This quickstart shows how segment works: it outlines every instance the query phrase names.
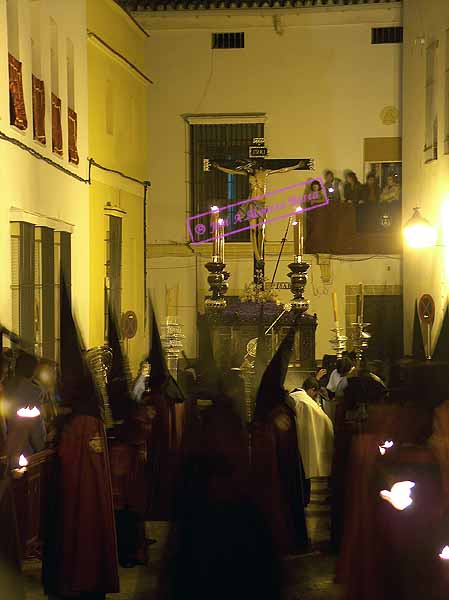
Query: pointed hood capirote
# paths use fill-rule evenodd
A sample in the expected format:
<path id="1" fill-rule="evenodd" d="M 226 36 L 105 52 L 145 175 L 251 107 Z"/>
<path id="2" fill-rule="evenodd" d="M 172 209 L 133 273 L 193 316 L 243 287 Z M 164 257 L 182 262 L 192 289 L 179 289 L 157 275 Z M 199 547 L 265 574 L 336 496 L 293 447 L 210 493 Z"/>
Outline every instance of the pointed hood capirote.
<path id="1" fill-rule="evenodd" d="M 259 315 L 256 354 L 255 363 L 256 389 L 259 389 L 262 378 L 269 362 L 269 358 L 270 354 L 268 345 L 268 341 L 272 338 L 265 335 L 264 312 L 264 306 L 261 302 Z"/>
<path id="2" fill-rule="evenodd" d="M 112 361 L 110 370 L 108 375 L 107 388 L 109 403 L 114 421 L 119 421 L 127 418 L 132 410 L 133 403 L 128 382 L 128 378 L 129 368 L 127 358 L 123 353 L 119 338 L 118 329 L 112 307 L 109 305 L 108 318 L 108 341 L 112 354 Z"/>
<path id="3" fill-rule="evenodd" d="M 220 371 L 215 361 L 210 331 L 206 315 L 199 317 L 198 322 L 199 345 L 198 360 L 197 366 L 199 382 L 199 395 L 207 399 L 213 400 L 218 398 L 222 391 L 222 384 Z"/>
<path id="4" fill-rule="evenodd" d="M 157 323 L 156 317 L 154 311 L 152 311 L 152 339 L 151 348 L 149 354 L 149 361 L 151 369 L 150 373 L 149 384 L 152 391 L 158 389 L 162 391 L 165 397 L 177 403 L 184 401 L 184 396 L 176 381 L 169 372 L 164 353 Z"/>
<path id="5" fill-rule="evenodd" d="M 282 401 L 284 397 L 284 389 L 283 387 L 294 344 L 295 332 L 297 327 L 295 323 L 290 328 L 263 374 L 257 394 L 254 419 L 265 419 L 273 409 L 277 407 Z"/>
<path id="6" fill-rule="evenodd" d="M 84 357 L 84 348 L 72 313 L 69 293 L 63 273 L 61 274 L 60 285 L 60 357 L 61 375 L 64 403 L 72 407 L 72 413 L 92 416 L 103 420 L 103 412 L 101 408 L 101 399 L 93 378 Z"/>
<path id="7" fill-rule="evenodd" d="M 412 353 L 412 356 L 417 360 L 425 360 L 426 356 L 425 352 L 423 339 L 420 321 L 418 313 L 418 309 L 417 302 L 415 302 L 415 307 L 413 327 Z"/>
<path id="8" fill-rule="evenodd" d="M 152 314 L 152 327 L 151 346 L 149 354 L 149 361 L 151 366 L 150 379 L 149 383 L 151 388 L 162 386 L 169 376 L 169 372 L 165 358 L 162 345 L 156 318 L 155 314 L 153 309 Z"/>
<path id="9" fill-rule="evenodd" d="M 437 342 L 434 351 L 432 355 L 432 360 L 439 361 L 449 361 L 449 307 L 446 307 L 445 313 Z"/>

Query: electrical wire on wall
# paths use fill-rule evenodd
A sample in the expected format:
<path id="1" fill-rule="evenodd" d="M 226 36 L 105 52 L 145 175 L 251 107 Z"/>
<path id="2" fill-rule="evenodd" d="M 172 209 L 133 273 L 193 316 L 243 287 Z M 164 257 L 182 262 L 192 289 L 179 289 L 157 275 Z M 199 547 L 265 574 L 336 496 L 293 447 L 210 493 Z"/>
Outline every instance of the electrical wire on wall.
<path id="1" fill-rule="evenodd" d="M 196 109 L 195 112 L 198 113 L 207 95 L 213 77 L 214 71 L 214 57 L 215 53 L 213 49 L 212 48 L 211 53 L 209 75 L 205 85 L 203 93 L 200 99 Z"/>

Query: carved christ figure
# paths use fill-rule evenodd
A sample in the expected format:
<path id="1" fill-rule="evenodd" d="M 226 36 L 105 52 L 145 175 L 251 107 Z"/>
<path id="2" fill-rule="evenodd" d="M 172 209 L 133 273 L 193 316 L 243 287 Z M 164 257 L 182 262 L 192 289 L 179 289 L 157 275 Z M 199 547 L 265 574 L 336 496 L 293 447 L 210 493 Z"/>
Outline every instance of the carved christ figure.
<path id="1" fill-rule="evenodd" d="M 260 197 L 259 199 L 240 206 L 239 213 L 242 219 L 245 219 L 249 210 L 260 209 L 264 208 L 265 201 L 263 196 L 267 193 L 267 179 L 269 175 L 280 173 L 285 173 L 294 170 L 303 166 L 304 161 L 302 160 L 292 166 L 276 169 L 267 169 L 263 167 L 264 158 L 257 161 L 249 161 L 240 167 L 233 169 L 224 167 L 215 162 L 210 163 L 213 167 L 227 174 L 231 174 L 248 176 L 250 189 L 250 198 Z M 261 210 L 260 216 L 255 219 L 249 219 L 251 240 L 256 261 L 263 261 L 263 256 L 265 232 L 265 224 L 266 218 Z"/>

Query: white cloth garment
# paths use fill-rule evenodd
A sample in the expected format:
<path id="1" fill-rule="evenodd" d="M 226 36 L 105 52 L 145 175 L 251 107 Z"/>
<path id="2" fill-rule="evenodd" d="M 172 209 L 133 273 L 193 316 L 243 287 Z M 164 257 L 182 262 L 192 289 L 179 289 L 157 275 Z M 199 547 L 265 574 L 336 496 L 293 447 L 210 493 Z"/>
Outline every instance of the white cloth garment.
<path id="1" fill-rule="evenodd" d="M 334 369 L 331 373 L 328 383 L 326 387 L 330 392 L 335 393 L 339 383 L 342 378 L 342 376 L 338 373 L 337 369 Z"/>
<path id="2" fill-rule="evenodd" d="M 334 435 L 332 422 L 319 405 L 302 389 L 289 394 L 288 403 L 295 412 L 299 451 L 302 459 L 306 479 L 317 477 L 329 477 L 331 473 Z"/>

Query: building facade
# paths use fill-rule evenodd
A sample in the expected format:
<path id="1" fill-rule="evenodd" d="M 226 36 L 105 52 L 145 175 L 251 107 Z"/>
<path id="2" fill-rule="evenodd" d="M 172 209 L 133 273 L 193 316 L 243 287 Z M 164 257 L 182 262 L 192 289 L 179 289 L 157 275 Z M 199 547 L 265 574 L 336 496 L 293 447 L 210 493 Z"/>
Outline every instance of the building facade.
<path id="1" fill-rule="evenodd" d="M 0 275 L 0 322 L 21 335 L 29 348 L 51 359 L 57 359 L 59 330 L 59 272 L 62 265 L 71 284 L 73 304 L 85 338 L 89 343 L 89 210 L 87 150 L 88 111 L 87 106 L 87 53 L 85 41 L 86 15 L 84 3 L 62 3 L 56 0 L 33 2 L 26 0 L 0 0 L 0 168 L 1 185 L 0 214 L 0 251 L 3 263 Z"/>
<path id="2" fill-rule="evenodd" d="M 145 72 L 147 35 L 114 0 L 67 3 L 54 0 L 2 0 L 0 4 L 1 52 L 0 137 L 0 169 L 3 190 L 0 202 L 1 255 L 5 263 L 0 275 L 0 323 L 20 335 L 30 350 L 51 359 L 58 360 L 59 324 L 59 280 L 62 266 L 71 286 L 74 311 L 87 348 L 103 345 L 107 339 L 106 322 L 107 308 L 110 303 L 124 329 L 124 348 L 129 354 L 132 368 L 136 368 L 148 349 L 144 340 L 147 313 L 144 247 L 149 182 L 148 139 L 149 92 L 151 83 Z M 126 328 L 122 316 L 127 313 Z"/>
<path id="3" fill-rule="evenodd" d="M 436 307 L 431 346 L 435 345 L 447 305 L 449 274 L 449 50 L 449 7 L 445 1 L 431 0 L 425 3 L 425 10 L 420 0 L 405 0 L 404 5 L 404 52 L 403 97 L 404 134 L 403 143 L 404 167 L 404 222 L 411 218 L 414 207 L 419 207 L 422 215 L 437 229 L 438 237 L 436 247 L 418 249 L 404 248 L 404 295 L 405 331 L 407 335 L 405 340 L 406 350 L 410 351 L 412 343 L 412 332 L 415 304 L 423 294 L 430 294 L 434 299 Z M 423 335 L 427 345 L 427 332 L 423 330 Z"/>
<path id="4" fill-rule="evenodd" d="M 89 283 L 91 291 L 90 308 L 90 346 L 102 345 L 107 337 L 106 325 L 108 305 L 112 307 L 116 318 L 123 323 L 124 347 L 129 356 L 131 367 L 135 370 L 148 351 L 145 335 L 148 309 L 146 300 L 145 233 L 149 183 L 149 98 L 151 82 L 145 73 L 147 35 L 114 0 L 87 0 L 87 34 L 88 76 L 90 185 L 89 189 L 90 219 L 90 264 Z"/>
<path id="5" fill-rule="evenodd" d="M 204 299 L 208 292 L 206 264 L 212 253 L 210 243 L 192 247 L 185 219 L 213 204 L 221 205 L 247 197 L 239 176 L 219 179 L 213 169 L 202 176 L 202 158 L 228 160 L 246 153 L 253 137 L 263 137 L 272 159 L 313 158 L 313 171 L 293 171 L 268 178 L 268 192 L 322 175 L 327 168 L 342 180 L 346 170 L 354 171 L 363 184 L 369 171 L 378 169 L 376 177 L 382 188 L 391 172 L 400 178 L 402 19 L 400 2 L 384 2 L 367 4 L 326 2 L 266 3 L 262 8 L 253 3 L 163 3 L 151 2 L 125 2 L 135 18 L 149 32 L 148 57 L 155 83 L 150 125 L 158 144 L 150 148 L 152 171 L 152 199 L 150 209 L 149 279 L 150 291 L 161 319 L 175 309 L 185 328 L 187 354 L 195 355 L 196 312 L 204 310 Z M 333 326 L 331 292 L 337 292 L 341 320 L 350 329 L 356 313 L 356 286 L 363 281 L 366 293 L 396 304 L 390 318 L 401 324 L 401 246 L 398 229 L 389 238 L 394 244 L 368 243 L 340 249 L 330 242 L 306 246 L 306 259 L 311 265 L 305 296 L 310 300 L 310 312 L 318 313 L 317 358 L 333 351 L 329 342 Z M 247 238 L 228 237 L 225 244 L 226 269 L 231 273 L 228 296 L 241 296 L 244 286 L 252 281 L 252 250 Z M 266 276 L 271 282 L 287 223 L 282 219 L 266 226 Z M 279 301 L 286 302 L 291 296 L 287 286 L 288 265 L 294 253 L 290 228 L 276 277 Z M 346 221 L 348 213 L 340 212 L 335 227 Z M 175 296 L 177 309 L 171 307 Z"/>

